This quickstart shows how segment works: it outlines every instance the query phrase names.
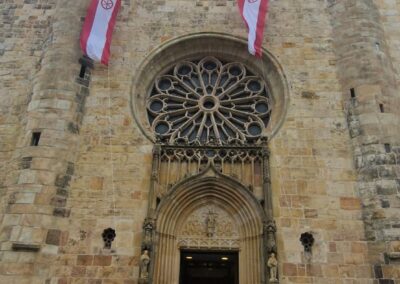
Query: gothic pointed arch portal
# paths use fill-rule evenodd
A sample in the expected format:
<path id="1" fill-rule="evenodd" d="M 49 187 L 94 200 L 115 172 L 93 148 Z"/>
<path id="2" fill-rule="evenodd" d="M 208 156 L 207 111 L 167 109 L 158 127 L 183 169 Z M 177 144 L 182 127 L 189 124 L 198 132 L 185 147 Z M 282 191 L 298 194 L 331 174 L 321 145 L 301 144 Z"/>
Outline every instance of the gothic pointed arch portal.
<path id="1" fill-rule="evenodd" d="M 232 143 L 228 145 L 208 144 L 198 145 L 158 143 L 154 146 L 148 212 L 143 229 L 142 254 L 143 260 L 140 272 L 140 284 L 186 284 L 179 281 L 179 259 L 180 251 L 193 249 L 208 250 L 237 251 L 239 255 L 239 284 L 256 283 L 278 283 L 269 281 L 269 272 L 266 266 L 266 259 L 272 253 L 276 253 L 275 233 L 276 229 L 272 214 L 272 204 L 269 168 L 269 153 L 266 140 L 262 139 L 258 144 L 245 145 Z M 150 253 L 150 266 L 148 253 Z"/>
<path id="2" fill-rule="evenodd" d="M 173 188 L 168 196 L 162 201 L 156 215 L 154 258 L 154 276 L 153 283 L 168 284 L 179 283 L 180 250 L 187 249 L 222 250 L 233 250 L 239 252 L 239 283 L 263 283 L 265 275 L 263 248 L 264 236 L 263 226 L 266 220 L 263 210 L 259 203 L 250 193 L 248 189 L 235 180 L 220 173 L 211 166 L 198 176 L 187 179 Z"/>

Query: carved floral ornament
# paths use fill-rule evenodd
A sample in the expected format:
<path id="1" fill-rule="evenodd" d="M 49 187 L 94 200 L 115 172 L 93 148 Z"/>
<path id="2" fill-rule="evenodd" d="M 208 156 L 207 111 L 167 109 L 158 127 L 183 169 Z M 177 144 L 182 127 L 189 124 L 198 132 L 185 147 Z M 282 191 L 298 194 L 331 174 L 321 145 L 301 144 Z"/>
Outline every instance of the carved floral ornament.
<path id="1" fill-rule="evenodd" d="M 153 131 L 160 140 L 170 143 L 186 143 L 200 145 L 214 143 L 220 145 L 236 143 L 242 144 L 247 143 L 255 143 L 262 135 L 270 120 L 272 104 L 267 85 L 260 77 L 254 74 L 241 63 L 237 62 L 225 62 L 214 57 L 206 57 L 199 60 L 182 61 L 176 64 L 165 73 L 155 79 L 147 104 L 148 119 Z"/>
<path id="2" fill-rule="evenodd" d="M 178 238 L 178 243 L 179 247 L 194 248 L 204 247 L 209 248 L 214 247 L 239 248 L 239 234 L 236 223 L 229 214 L 217 206 L 212 205 L 210 206 L 205 206 L 195 211 L 188 217 L 180 231 Z"/>

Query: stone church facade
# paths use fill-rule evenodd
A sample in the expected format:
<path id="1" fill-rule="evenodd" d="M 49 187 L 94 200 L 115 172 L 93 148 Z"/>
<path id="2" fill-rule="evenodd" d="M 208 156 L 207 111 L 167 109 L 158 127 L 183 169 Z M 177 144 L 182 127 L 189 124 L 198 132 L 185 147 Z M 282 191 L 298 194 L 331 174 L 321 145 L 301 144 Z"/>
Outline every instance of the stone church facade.
<path id="1" fill-rule="evenodd" d="M 246 31 L 234 0 L 201 0 L 123 1 L 114 33 L 109 67 L 93 64 L 81 56 L 79 36 L 89 1 L 41 0 L 7 0 L 0 3 L 0 283 L 176 284 L 215 283 L 246 284 L 289 283 L 351 283 L 400 284 L 400 2 L 392 0 L 271 0 L 261 60 L 247 53 Z M 229 276 L 218 282 L 218 272 L 229 271 Z"/>

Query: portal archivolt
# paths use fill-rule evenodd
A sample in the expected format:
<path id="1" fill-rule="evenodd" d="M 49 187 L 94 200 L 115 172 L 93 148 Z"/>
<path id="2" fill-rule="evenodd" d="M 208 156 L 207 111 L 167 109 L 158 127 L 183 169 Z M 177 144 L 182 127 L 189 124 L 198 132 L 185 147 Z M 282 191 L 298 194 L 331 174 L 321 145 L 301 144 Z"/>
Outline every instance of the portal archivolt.
<path id="1" fill-rule="evenodd" d="M 264 276 L 263 233 L 263 224 L 266 219 L 262 208 L 256 199 L 240 183 L 209 168 L 199 176 L 189 179 L 175 187 L 167 198 L 163 200 L 157 213 L 155 254 L 154 273 L 154 283 L 165 284 L 178 283 L 180 249 L 233 250 L 239 251 L 239 271 L 240 283 L 260 283 Z"/>

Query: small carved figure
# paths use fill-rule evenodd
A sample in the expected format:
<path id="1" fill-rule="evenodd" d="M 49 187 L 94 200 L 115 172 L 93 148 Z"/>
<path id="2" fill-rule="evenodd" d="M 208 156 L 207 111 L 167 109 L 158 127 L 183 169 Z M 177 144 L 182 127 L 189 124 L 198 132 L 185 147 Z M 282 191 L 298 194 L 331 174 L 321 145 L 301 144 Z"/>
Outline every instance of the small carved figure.
<path id="1" fill-rule="evenodd" d="M 155 227 L 154 220 L 150 218 L 146 218 L 143 225 L 143 233 L 142 250 L 150 250 L 152 249 L 153 237 L 152 238 L 154 227 Z"/>
<path id="2" fill-rule="evenodd" d="M 148 270 L 150 261 L 150 259 L 148 252 L 149 254 L 148 250 L 144 250 L 143 253 L 140 258 L 140 279 L 142 280 L 146 280 L 149 278 L 149 274 Z"/>
<path id="3" fill-rule="evenodd" d="M 152 243 L 151 230 L 145 230 L 145 231 L 144 235 L 145 234 L 143 243 L 144 243 L 145 246 L 147 246 L 151 244 Z"/>
<path id="4" fill-rule="evenodd" d="M 271 254 L 267 262 L 267 266 L 269 267 L 270 275 L 269 283 L 276 283 L 278 282 L 277 275 L 277 270 L 278 262 L 275 256 L 275 253 L 271 253 Z"/>
<path id="5" fill-rule="evenodd" d="M 264 232 L 266 236 L 266 245 L 267 253 L 271 253 L 274 252 L 274 254 L 277 250 L 276 245 L 275 235 L 276 229 L 276 225 L 274 221 L 270 220 L 264 224 Z"/>
<path id="6" fill-rule="evenodd" d="M 210 210 L 207 217 L 206 221 L 207 227 L 207 236 L 209 237 L 213 237 L 215 233 L 216 226 L 216 222 L 215 213 Z"/>

